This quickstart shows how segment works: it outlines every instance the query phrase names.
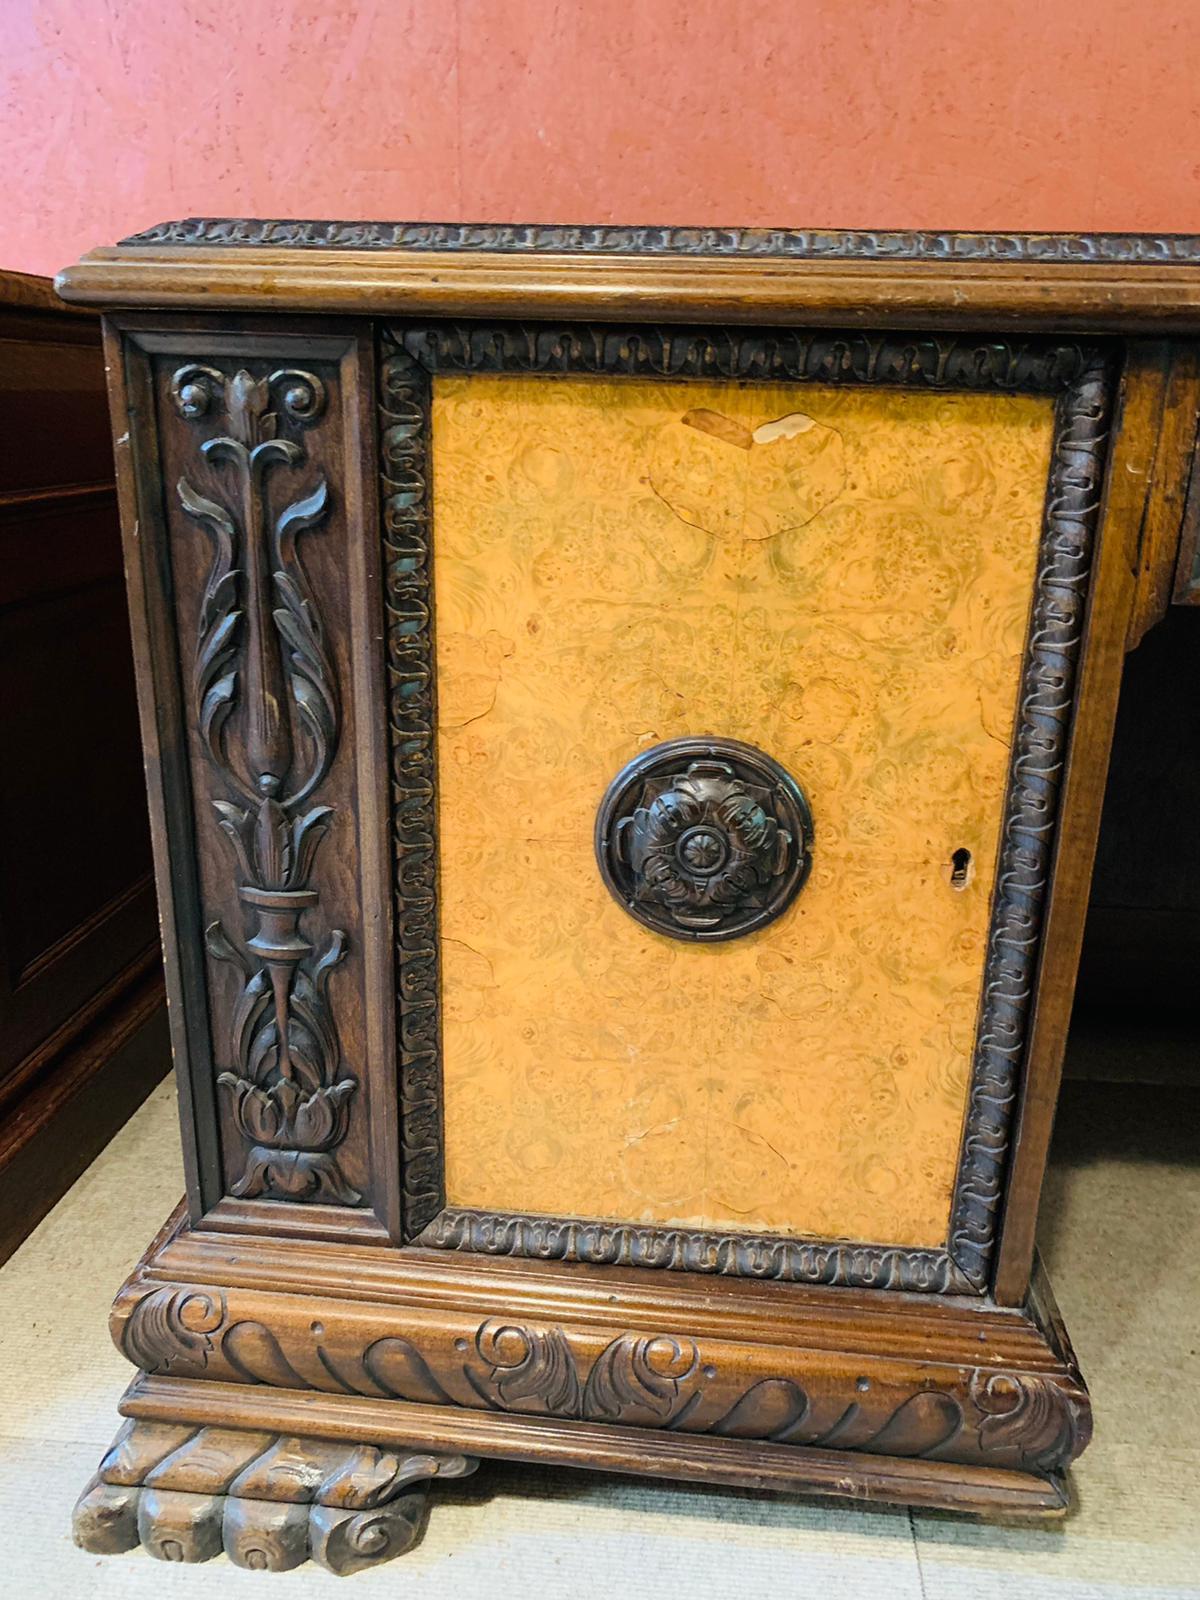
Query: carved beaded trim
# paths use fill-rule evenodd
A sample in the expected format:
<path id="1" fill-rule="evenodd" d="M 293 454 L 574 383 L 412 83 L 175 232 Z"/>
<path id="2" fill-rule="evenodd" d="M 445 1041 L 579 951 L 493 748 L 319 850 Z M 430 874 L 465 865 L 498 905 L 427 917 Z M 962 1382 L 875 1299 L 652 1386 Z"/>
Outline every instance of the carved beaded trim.
<path id="1" fill-rule="evenodd" d="M 1016 725 L 982 1002 L 947 1250 L 711 1232 L 439 1207 L 441 1190 L 441 1133 L 432 1145 L 440 1083 L 435 951 L 423 950 L 418 971 L 429 974 L 414 1001 L 424 1021 L 411 1133 L 406 1075 L 404 1149 L 414 1148 L 421 1175 L 419 1207 L 407 1214 L 405 1237 L 426 1246 L 492 1254 L 730 1274 L 823 1285 L 933 1292 L 981 1292 L 987 1285 L 1011 1129 L 1009 1128 L 1023 1063 L 1077 674 L 1107 443 L 1111 388 L 1108 355 L 1098 346 L 1032 339 L 974 340 L 928 334 L 436 322 L 387 330 L 383 335 L 385 507 L 397 490 L 385 431 L 393 419 L 386 397 L 401 375 L 407 400 L 423 409 L 422 443 L 407 442 L 403 451 L 408 475 L 397 513 L 404 527 L 420 523 L 420 548 L 393 565 L 402 576 L 388 576 L 389 610 L 415 584 L 423 596 L 424 610 L 398 651 L 389 628 L 389 659 L 409 661 L 415 703 L 432 719 L 432 634 L 428 623 L 428 372 L 599 373 L 642 377 L 877 383 L 909 387 L 1055 393 L 1059 400 L 1034 605 Z M 420 783 L 397 790 L 398 829 L 421 839 L 429 869 L 418 887 L 430 943 L 436 946 L 432 721 L 420 724 Z M 413 904 L 413 886 L 399 870 L 396 884 L 401 925 Z M 401 1028 L 405 1027 L 406 990 L 401 966 Z M 395 749 L 406 749 L 393 715 Z"/>
<path id="2" fill-rule="evenodd" d="M 191 218 L 162 223 L 120 241 L 123 247 L 167 246 L 419 251 L 466 253 L 680 256 L 840 260 L 1159 264 L 1200 264 L 1200 235 L 925 232 L 716 228 L 472 224 Z"/>

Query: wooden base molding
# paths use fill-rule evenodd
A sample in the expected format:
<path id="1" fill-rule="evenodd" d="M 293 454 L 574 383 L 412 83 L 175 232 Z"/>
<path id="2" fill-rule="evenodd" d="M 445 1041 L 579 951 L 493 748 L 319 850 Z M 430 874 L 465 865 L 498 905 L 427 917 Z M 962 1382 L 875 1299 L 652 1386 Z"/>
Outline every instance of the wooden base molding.
<path id="1" fill-rule="evenodd" d="M 685 1273 L 651 1284 L 640 1270 L 461 1257 L 448 1274 L 442 1252 L 243 1235 L 187 1227 L 180 1213 L 169 1223 L 116 1299 L 111 1326 L 118 1347 L 140 1370 L 120 1408 L 136 1425 L 120 1439 L 81 1502 L 79 1536 L 91 1549 L 143 1542 L 182 1559 L 203 1559 L 222 1545 L 246 1565 L 264 1526 L 282 1530 L 263 1563 L 327 1560 L 327 1547 L 296 1512 L 241 1508 L 244 1501 L 287 1499 L 256 1486 L 281 1480 L 248 1464 L 304 1459 L 304 1503 L 319 1507 L 350 1459 L 383 1473 L 379 1451 L 394 1452 L 395 1491 L 415 1460 L 449 1476 L 467 1459 L 491 1457 L 956 1509 L 1046 1515 L 1066 1508 L 1065 1470 L 1091 1437 L 1090 1402 L 1044 1282 L 1039 1277 L 1024 1309 L 998 1308 L 987 1303 L 742 1281 L 735 1301 L 721 1281 Z M 239 1507 L 166 1502 L 172 1494 L 232 1498 Z M 141 1484 L 154 1496 L 135 1505 L 127 1492 Z"/>
<path id="2" fill-rule="evenodd" d="M 690 1435 L 667 1430 L 626 1428 L 529 1416 L 500 1416 L 487 1412 L 450 1413 L 435 1407 L 360 1399 L 330 1405 L 324 1398 L 294 1391 L 247 1389 L 141 1375 L 132 1383 L 121 1403 L 122 1413 L 139 1418 L 179 1417 L 192 1420 L 233 1415 L 256 1419 L 263 1428 L 302 1427 L 347 1437 L 357 1435 L 393 1449 L 420 1449 L 423 1441 L 436 1440 L 447 1450 L 452 1440 L 480 1457 L 799 1494 L 910 1505 L 968 1513 L 1044 1518 L 1062 1515 L 1071 1503 L 1064 1475 L 968 1465 L 925 1458 L 894 1458 L 874 1453 Z"/>
<path id="3" fill-rule="evenodd" d="M 464 1477 L 478 1465 L 471 1457 L 388 1451 L 372 1446 L 215 1426 L 131 1420 L 122 1429 L 75 1507 L 73 1530 L 77 1544 L 96 1554 L 122 1553 L 142 1544 L 157 1559 L 197 1563 L 224 1551 L 237 1566 L 276 1571 L 290 1570 L 310 1558 L 336 1575 L 346 1575 L 404 1553 L 419 1535 L 431 1477 Z"/>

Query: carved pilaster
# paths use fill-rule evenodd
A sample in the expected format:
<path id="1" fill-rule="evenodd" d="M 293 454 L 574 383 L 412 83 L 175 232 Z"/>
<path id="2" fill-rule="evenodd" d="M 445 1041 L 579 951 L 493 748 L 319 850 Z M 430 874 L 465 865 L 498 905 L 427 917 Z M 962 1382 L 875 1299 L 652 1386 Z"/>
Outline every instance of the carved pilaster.
<path id="1" fill-rule="evenodd" d="M 310 481 L 303 444 L 280 434 L 281 417 L 298 434 L 320 420 L 325 407 L 325 387 L 313 372 L 285 368 L 257 378 L 248 372 L 188 363 L 174 372 L 170 398 L 185 424 L 218 418 L 225 430 L 200 442 L 197 452 L 226 491 L 221 499 L 207 497 L 183 475 L 176 486 L 177 503 L 211 541 L 211 563 L 195 623 L 191 679 L 193 709 L 201 739 L 226 793 L 211 800 L 217 823 L 228 841 L 237 876 L 237 897 L 253 930 L 240 945 L 218 920 L 205 930 L 208 954 L 240 971 L 241 985 L 229 1031 L 216 1047 L 231 1064 L 217 1078 L 249 1150 L 234 1196 L 361 1203 L 336 1161 L 358 1080 L 345 1068 L 328 989 L 331 974 L 346 952 L 346 934 L 334 927 L 318 942 L 310 930 L 319 920 L 320 891 L 312 883 L 316 853 L 333 820 L 333 808 L 313 801 L 335 758 L 341 726 L 340 696 L 334 661 L 298 546 L 301 536 L 322 526 L 332 497 L 324 475 Z"/>

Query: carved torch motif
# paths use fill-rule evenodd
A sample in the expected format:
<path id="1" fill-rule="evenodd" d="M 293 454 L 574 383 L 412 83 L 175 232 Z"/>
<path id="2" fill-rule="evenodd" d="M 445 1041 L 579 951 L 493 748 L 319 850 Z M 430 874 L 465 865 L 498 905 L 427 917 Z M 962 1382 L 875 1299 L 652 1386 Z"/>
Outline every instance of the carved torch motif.
<path id="1" fill-rule="evenodd" d="M 223 412 L 228 431 L 201 444 L 201 454 L 230 484 L 226 504 L 207 499 L 182 477 L 176 489 L 184 512 L 206 529 L 213 557 L 200 606 L 192 688 L 201 737 L 230 794 L 212 802 L 239 871 L 238 896 L 256 925 L 241 949 L 216 921 L 205 932 L 210 955 L 239 967 L 243 984 L 233 1013 L 231 1046 L 236 1069 L 219 1073 L 238 1128 L 250 1145 L 244 1173 L 232 1188 L 236 1196 L 359 1204 L 362 1196 L 344 1180 L 334 1153 L 345 1137 L 356 1079 L 343 1071 L 339 1040 L 328 998 L 329 977 L 345 951 L 345 934 L 334 928 L 318 954 L 302 923 L 320 900 L 310 881 L 316 851 L 329 826 L 332 808 L 310 801 L 331 767 L 339 736 L 340 706 L 334 664 L 297 548 L 299 537 L 322 522 L 330 501 L 324 477 L 309 494 L 292 499 L 272 493 L 278 478 L 295 474 L 306 458 L 299 443 L 277 436 L 279 416 L 304 427 L 320 416 L 326 399 L 320 379 L 304 370 L 281 370 L 261 378 L 190 364 L 174 373 L 170 393 L 180 415 L 190 421 Z"/>

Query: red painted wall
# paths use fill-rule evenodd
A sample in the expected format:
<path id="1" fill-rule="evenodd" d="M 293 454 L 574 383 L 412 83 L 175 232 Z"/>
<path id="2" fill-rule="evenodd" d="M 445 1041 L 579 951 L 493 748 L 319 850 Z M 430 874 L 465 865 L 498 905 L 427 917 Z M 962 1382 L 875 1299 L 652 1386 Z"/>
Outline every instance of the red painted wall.
<path id="1" fill-rule="evenodd" d="M 161 0 L 0 0 L 0 138 L 6 193 L 0 221 L 0 266 L 49 273 L 87 248 L 161 219 L 189 214 L 1009 229 L 1200 230 L 1200 4 L 1195 0 Z"/>

